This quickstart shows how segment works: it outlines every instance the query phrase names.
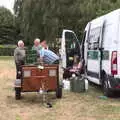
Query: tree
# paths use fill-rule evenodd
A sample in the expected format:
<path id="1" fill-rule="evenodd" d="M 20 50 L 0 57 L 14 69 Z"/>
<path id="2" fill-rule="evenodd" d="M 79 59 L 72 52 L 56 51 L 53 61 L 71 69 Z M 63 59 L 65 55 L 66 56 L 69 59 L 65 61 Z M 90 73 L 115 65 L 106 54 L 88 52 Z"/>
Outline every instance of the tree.
<path id="1" fill-rule="evenodd" d="M 0 44 L 10 44 L 8 43 L 13 44 L 15 41 L 15 37 L 16 33 L 15 35 L 16 32 L 15 32 L 14 15 L 7 9 L 3 7 L 0 7 Z"/>
<path id="2" fill-rule="evenodd" d="M 85 27 L 88 22 L 89 21 L 97 17 L 107 13 L 119 7 L 120 3 L 119 0 L 16 0 L 15 3 L 15 9 L 16 19 L 17 19 L 20 26 L 21 33 L 24 37 L 25 40 L 28 45 L 32 44 L 34 38 L 39 37 L 41 38 L 39 39 L 48 39 L 46 40 L 50 43 L 54 43 L 56 38 L 60 37 L 63 29 L 71 29 L 77 33 L 80 39 L 81 39 L 82 35 L 83 32 Z"/>

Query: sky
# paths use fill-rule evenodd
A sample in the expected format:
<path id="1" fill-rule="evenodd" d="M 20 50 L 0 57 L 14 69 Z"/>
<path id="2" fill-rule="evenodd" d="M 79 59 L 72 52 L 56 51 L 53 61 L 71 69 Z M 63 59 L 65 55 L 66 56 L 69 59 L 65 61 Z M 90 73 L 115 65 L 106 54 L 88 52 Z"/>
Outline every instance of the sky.
<path id="1" fill-rule="evenodd" d="M 14 0 L 0 0 L 0 6 L 3 6 L 9 9 L 11 9 L 9 10 L 13 13 Z"/>

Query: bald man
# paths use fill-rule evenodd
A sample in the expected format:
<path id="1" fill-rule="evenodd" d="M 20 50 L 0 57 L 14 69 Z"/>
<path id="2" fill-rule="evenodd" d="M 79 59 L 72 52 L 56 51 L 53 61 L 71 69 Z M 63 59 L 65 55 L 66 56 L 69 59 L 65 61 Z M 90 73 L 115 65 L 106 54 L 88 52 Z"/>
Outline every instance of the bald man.
<path id="1" fill-rule="evenodd" d="M 40 39 L 38 38 L 37 37 L 34 41 L 34 46 L 33 44 L 32 50 L 36 50 L 38 52 L 42 47 L 40 44 Z"/>
<path id="2" fill-rule="evenodd" d="M 16 67 L 16 71 L 17 75 L 16 73 L 16 79 L 20 79 L 21 77 L 21 66 L 24 65 L 25 58 L 25 54 L 24 43 L 21 39 L 19 42 L 18 40 L 18 46 L 14 51 L 14 56 Z"/>

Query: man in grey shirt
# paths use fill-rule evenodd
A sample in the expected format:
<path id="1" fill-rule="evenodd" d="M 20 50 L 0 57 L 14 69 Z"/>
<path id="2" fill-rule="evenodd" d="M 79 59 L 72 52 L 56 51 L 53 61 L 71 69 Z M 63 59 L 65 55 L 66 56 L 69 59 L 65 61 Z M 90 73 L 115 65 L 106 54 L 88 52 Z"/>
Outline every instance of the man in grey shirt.
<path id="1" fill-rule="evenodd" d="M 18 40 L 18 46 L 14 51 L 14 56 L 16 67 L 16 79 L 20 79 L 21 77 L 21 70 L 22 70 L 21 66 L 24 65 L 25 58 L 25 54 L 24 43 L 21 39 L 19 42 Z"/>

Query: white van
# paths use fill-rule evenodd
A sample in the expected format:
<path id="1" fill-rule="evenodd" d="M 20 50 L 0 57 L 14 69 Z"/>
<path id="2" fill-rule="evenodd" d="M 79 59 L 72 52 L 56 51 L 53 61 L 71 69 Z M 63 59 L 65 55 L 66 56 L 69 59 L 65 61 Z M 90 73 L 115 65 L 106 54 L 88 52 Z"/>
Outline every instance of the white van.
<path id="1" fill-rule="evenodd" d="M 120 9 L 119 9 L 93 20 L 88 23 L 85 29 L 84 34 L 84 38 L 82 42 L 82 58 L 84 59 L 85 63 L 85 70 L 88 80 L 91 81 L 96 84 L 101 85 L 103 86 L 104 94 L 108 96 L 111 96 L 111 93 L 115 90 L 120 90 Z"/>

